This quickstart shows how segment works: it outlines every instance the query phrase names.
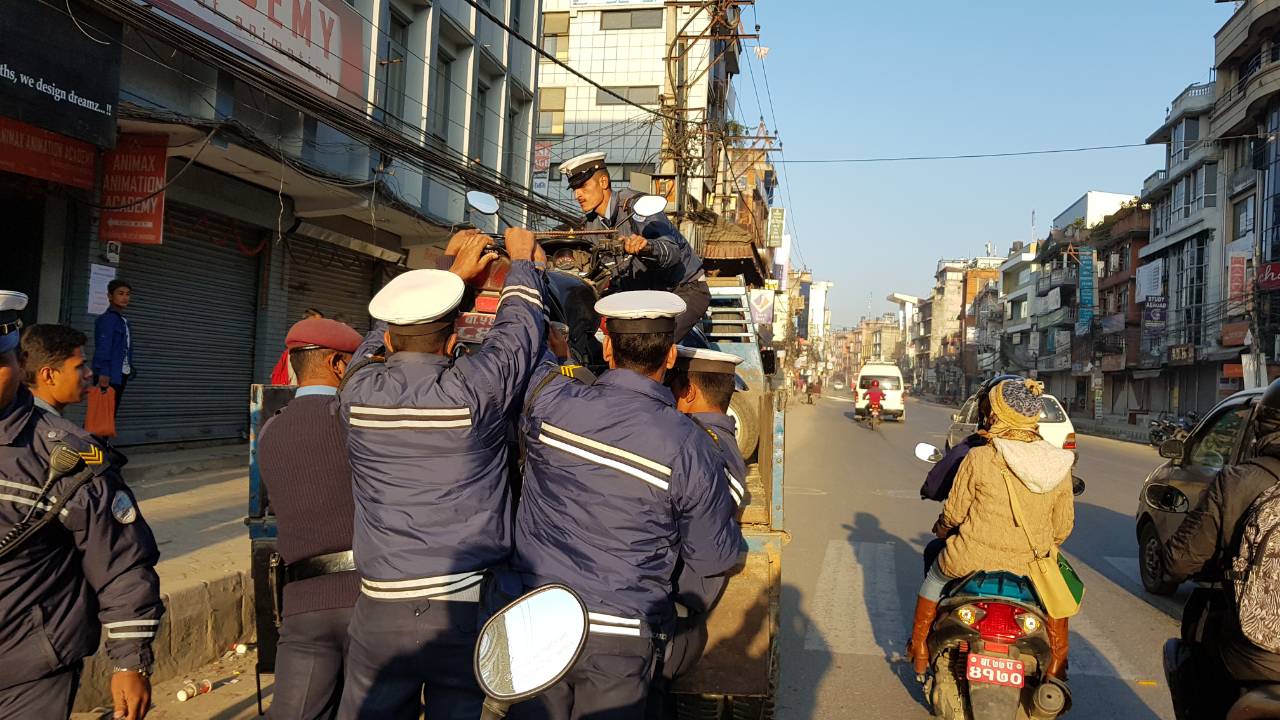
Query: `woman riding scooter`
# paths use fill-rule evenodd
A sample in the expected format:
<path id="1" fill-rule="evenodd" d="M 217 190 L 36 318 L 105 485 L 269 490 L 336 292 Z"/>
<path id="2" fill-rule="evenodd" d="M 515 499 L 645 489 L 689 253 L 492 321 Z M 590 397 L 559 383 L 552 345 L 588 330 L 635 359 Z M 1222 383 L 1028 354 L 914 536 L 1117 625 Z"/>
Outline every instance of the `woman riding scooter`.
<path id="1" fill-rule="evenodd" d="M 1070 534 L 1074 523 L 1071 471 L 1074 455 L 1043 440 L 1037 430 L 1042 407 L 1040 386 L 1033 381 L 1004 380 L 989 393 L 989 429 L 978 431 L 989 443 L 970 450 L 961 463 L 934 530 L 937 537 L 946 539 L 946 546 L 930 567 L 919 593 L 908 652 L 918 677 L 923 677 L 930 663 L 927 640 L 944 587 L 951 581 L 981 570 L 1024 574 L 1035 555 L 1022 528 L 1015 525 L 1010 493 L 1015 493 L 1025 515 L 1027 528 L 1038 546 L 1060 546 Z M 1050 620 L 1047 629 L 1053 653 L 1046 673 L 1064 680 L 1068 645 L 1067 620 Z"/>

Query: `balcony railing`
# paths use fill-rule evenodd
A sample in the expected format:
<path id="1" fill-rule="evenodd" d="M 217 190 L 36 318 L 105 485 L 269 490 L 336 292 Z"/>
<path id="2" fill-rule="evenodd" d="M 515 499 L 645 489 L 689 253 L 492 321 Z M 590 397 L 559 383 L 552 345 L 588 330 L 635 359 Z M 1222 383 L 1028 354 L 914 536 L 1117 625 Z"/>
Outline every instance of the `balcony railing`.
<path id="1" fill-rule="evenodd" d="M 1038 321 L 1039 327 L 1049 327 L 1063 325 L 1070 325 L 1074 324 L 1077 316 L 1076 308 L 1072 307 L 1060 307 L 1041 316 Z"/>
<path id="2" fill-rule="evenodd" d="M 1144 181 L 1142 192 L 1144 197 L 1153 192 L 1159 187 L 1164 184 L 1168 177 L 1167 170 L 1161 169 L 1154 172 Z"/>
<path id="3" fill-rule="evenodd" d="M 1231 192 L 1235 193 L 1245 189 L 1256 182 L 1258 171 L 1251 166 L 1246 165 L 1233 172 L 1230 179 Z"/>
<path id="4" fill-rule="evenodd" d="M 1040 356 L 1037 360 L 1037 369 L 1043 371 L 1055 371 L 1067 369 L 1071 367 L 1071 353 L 1069 345 L 1050 354 Z"/>
<path id="5" fill-rule="evenodd" d="M 1211 108 L 1214 102 L 1215 86 L 1214 82 L 1189 85 L 1172 103 L 1168 117 L 1172 117 L 1185 109 L 1190 110 L 1201 110 Z"/>

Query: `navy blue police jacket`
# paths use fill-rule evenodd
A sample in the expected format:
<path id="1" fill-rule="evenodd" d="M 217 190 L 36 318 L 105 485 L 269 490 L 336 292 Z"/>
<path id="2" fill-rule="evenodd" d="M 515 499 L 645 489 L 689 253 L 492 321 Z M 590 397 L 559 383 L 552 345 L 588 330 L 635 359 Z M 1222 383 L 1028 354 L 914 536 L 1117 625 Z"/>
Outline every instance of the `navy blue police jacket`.
<path id="1" fill-rule="evenodd" d="M 77 425 L 35 406 L 32 395 L 24 386 L 0 418 L 0 537 L 9 532 L 34 505 L 47 476 L 50 452 L 61 442 L 80 453 L 84 461 L 78 470 L 58 481 L 49 492 L 49 502 L 58 502 L 81 478 L 89 481 L 74 492 L 58 517 L 0 562 L 0 689 L 35 680 L 95 653 L 106 629 L 106 649 L 113 666 L 132 668 L 153 664 L 152 642 L 164 612 L 155 568 L 159 555 L 156 542 L 131 492 L 112 463 L 111 453 Z M 33 518 L 38 518 L 50 505 L 41 501 Z"/>
<path id="2" fill-rule="evenodd" d="M 395 352 L 381 362 L 363 362 L 349 372 L 340 395 L 341 411 L 349 426 L 348 440 L 355 504 L 353 551 L 363 594 L 379 599 L 439 598 L 474 599 L 484 571 L 507 559 L 512 543 L 508 451 L 509 410 L 522 398 L 525 384 L 545 341 L 546 323 L 543 306 L 544 274 L 528 261 L 515 261 L 508 273 L 494 324 L 479 349 L 455 360 L 436 354 Z M 356 358 L 364 358 L 383 344 L 381 322 L 357 350 Z"/>
<path id="3" fill-rule="evenodd" d="M 677 559 L 698 576 L 720 575 L 735 566 L 744 543 L 724 474 L 724 462 L 694 422 L 676 410 L 670 389 L 627 368 L 610 370 L 591 385 L 561 376 L 553 363 L 541 364 L 529 382 L 530 397 L 520 421 L 527 441 L 523 493 L 516 516 L 516 546 L 512 564 L 528 588 L 559 582 L 577 590 L 588 608 L 594 633 L 642 636 L 641 622 L 659 628 L 674 615 L 670 592 Z M 545 374 L 556 375 L 543 387 Z"/>
<path id="4" fill-rule="evenodd" d="M 614 291 L 622 291 L 654 289 L 670 289 L 703 277 L 703 260 L 664 213 L 637 219 L 630 210 L 632 203 L 643 194 L 630 189 L 622 189 L 613 193 L 606 215 L 590 214 L 587 218 L 585 228 L 600 229 L 614 228 L 625 216 L 625 221 L 619 229 L 619 235 L 636 235 L 648 239 L 648 258 L 630 256 L 620 261 Z"/>

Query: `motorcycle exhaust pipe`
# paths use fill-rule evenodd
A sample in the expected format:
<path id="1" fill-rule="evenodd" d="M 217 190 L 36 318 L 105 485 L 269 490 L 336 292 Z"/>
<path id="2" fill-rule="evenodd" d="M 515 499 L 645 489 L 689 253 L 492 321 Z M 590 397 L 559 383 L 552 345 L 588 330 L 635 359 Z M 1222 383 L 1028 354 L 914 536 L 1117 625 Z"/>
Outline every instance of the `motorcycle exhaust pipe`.
<path id="1" fill-rule="evenodd" d="M 1070 693 L 1065 684 L 1051 677 L 1047 677 L 1036 689 L 1032 699 L 1032 707 L 1029 716 L 1031 720 L 1054 720 L 1064 713 L 1069 706 L 1070 700 Z"/>

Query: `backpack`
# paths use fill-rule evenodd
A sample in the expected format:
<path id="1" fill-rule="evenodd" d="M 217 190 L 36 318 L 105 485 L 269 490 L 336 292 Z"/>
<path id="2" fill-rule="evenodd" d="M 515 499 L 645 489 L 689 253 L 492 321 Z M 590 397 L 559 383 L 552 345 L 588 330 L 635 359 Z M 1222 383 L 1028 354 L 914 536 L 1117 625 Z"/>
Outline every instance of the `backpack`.
<path id="1" fill-rule="evenodd" d="M 1230 575 L 1239 623 L 1244 636 L 1255 645 L 1273 653 L 1280 653 L 1280 603 L 1275 602 L 1280 593 L 1280 475 L 1258 457 L 1250 462 L 1277 478 L 1278 482 L 1267 489 L 1254 500 L 1246 513 L 1244 527 L 1239 548 L 1232 562 Z"/>

